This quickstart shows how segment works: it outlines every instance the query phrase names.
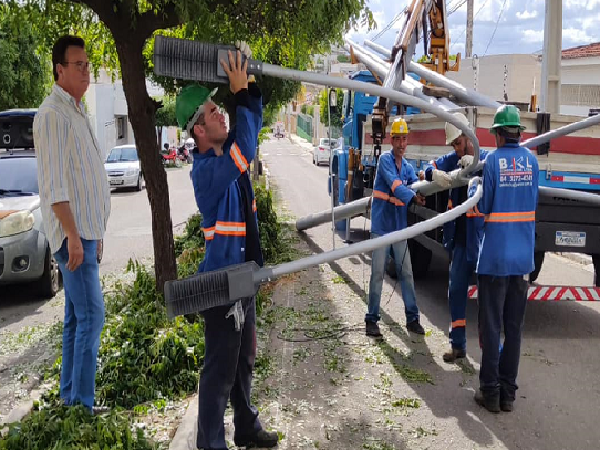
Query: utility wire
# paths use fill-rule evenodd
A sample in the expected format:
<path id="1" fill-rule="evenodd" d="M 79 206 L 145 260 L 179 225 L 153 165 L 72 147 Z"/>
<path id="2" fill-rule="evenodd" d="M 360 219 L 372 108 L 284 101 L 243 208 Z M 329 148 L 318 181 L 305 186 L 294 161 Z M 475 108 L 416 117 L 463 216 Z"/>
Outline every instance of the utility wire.
<path id="1" fill-rule="evenodd" d="M 495 36 L 498 26 L 499 22 L 501 18 L 507 2 L 507 0 L 504 0 L 502 7 L 495 25 L 494 31 L 487 46 L 485 51 L 484 56 L 486 55 L 490 45 L 492 42 Z"/>
<path id="2" fill-rule="evenodd" d="M 465 34 L 466 30 L 466 27 L 465 27 L 460 34 L 456 39 L 452 45 L 450 50 L 459 42 L 461 37 Z M 475 19 L 483 9 L 486 5 L 489 0 L 485 0 L 481 7 L 479 9 L 475 14 L 473 18 L 473 22 Z"/>

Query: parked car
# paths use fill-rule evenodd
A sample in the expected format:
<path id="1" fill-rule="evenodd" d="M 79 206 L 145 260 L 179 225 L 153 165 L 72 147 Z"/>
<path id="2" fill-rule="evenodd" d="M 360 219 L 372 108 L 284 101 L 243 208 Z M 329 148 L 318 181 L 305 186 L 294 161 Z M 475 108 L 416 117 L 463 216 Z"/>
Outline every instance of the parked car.
<path id="1" fill-rule="evenodd" d="M 51 298 L 60 290 L 61 277 L 58 265 L 53 257 L 45 235 L 41 213 L 37 175 L 37 162 L 33 148 L 32 123 L 37 110 L 8 110 L 0 113 L 0 133 L 2 137 L 0 144 L 0 286 L 32 282 L 37 284 L 40 295 L 46 298 Z"/>
<path id="2" fill-rule="evenodd" d="M 144 184 L 144 178 L 137 152 L 137 148 L 133 145 L 123 145 L 112 148 L 106 160 L 105 167 L 109 182 L 110 188 L 134 188 L 138 191 L 142 191 Z"/>
<path id="3" fill-rule="evenodd" d="M 313 164 L 318 165 L 322 163 L 329 165 L 330 155 L 330 144 L 332 149 L 335 149 L 338 145 L 338 139 L 321 138 L 318 146 L 313 147 Z"/>

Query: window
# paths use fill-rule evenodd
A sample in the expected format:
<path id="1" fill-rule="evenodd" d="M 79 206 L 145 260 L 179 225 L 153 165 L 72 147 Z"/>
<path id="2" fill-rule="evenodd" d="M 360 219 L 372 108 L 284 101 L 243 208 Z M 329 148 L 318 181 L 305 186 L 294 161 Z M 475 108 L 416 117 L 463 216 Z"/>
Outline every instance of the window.
<path id="1" fill-rule="evenodd" d="M 115 118 L 116 126 L 116 136 L 117 140 L 124 139 L 125 139 L 127 126 L 126 125 L 126 117 L 124 116 L 119 116 Z"/>

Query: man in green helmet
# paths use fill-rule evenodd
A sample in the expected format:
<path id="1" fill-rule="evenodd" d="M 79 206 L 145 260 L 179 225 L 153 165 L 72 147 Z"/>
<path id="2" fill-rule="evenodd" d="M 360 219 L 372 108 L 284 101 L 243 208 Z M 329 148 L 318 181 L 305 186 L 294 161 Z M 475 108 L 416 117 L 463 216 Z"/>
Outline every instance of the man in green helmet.
<path id="1" fill-rule="evenodd" d="M 491 133 L 495 135 L 497 150 L 486 157 L 483 175 L 483 194 L 478 206 L 479 211 L 485 215 L 483 233 L 477 265 L 478 283 L 479 329 L 482 356 L 480 372 L 480 388 L 475 397 L 476 402 L 491 412 L 512 411 L 517 388 L 516 379 L 518 371 L 522 330 L 527 299 L 528 285 L 524 277 L 534 270 L 535 216 L 538 194 L 538 163 L 536 157 L 527 149 L 519 145 L 522 129 L 518 108 L 511 105 L 503 105 L 496 112 Z M 500 353 L 500 334 L 503 327 L 505 338 L 503 348 Z M 471 195 L 475 186 L 470 187 Z"/>
<path id="2" fill-rule="evenodd" d="M 246 70 L 248 62 L 242 63 L 240 51 L 229 55 L 229 62 L 220 61 L 228 76 L 236 107 L 236 126 L 228 132 L 224 115 L 211 98 L 216 91 L 196 84 L 184 87 L 176 100 L 176 114 L 179 125 L 188 132 L 195 142 L 191 175 L 196 201 L 203 218 L 203 228 L 206 244 L 205 256 L 197 272 L 207 272 L 252 260 L 262 267 L 263 260 L 259 237 L 254 194 L 248 172 L 249 165 L 256 155 L 258 133 L 262 125 L 262 104 L 260 91 L 254 82 L 249 82 Z M 205 328 L 205 359 L 200 380 L 197 443 L 199 449 L 226 450 L 224 415 L 229 398 L 233 407 L 235 432 L 234 441 L 237 447 L 275 447 L 278 442 L 278 433 L 263 431 L 256 408 L 251 404 L 251 382 L 256 353 L 256 320 L 255 297 L 241 299 L 228 306 L 211 308 L 203 313 Z M 240 48 L 249 59 L 249 49 L 243 42 Z"/>

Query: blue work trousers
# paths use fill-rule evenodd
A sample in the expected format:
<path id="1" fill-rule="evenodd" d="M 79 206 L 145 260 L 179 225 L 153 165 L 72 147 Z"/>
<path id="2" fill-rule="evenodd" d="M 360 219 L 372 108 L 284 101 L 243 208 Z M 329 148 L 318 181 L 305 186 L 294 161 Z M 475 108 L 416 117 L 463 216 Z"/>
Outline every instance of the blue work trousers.
<path id="1" fill-rule="evenodd" d="M 397 276 L 400 283 L 402 297 L 405 307 L 406 320 L 407 324 L 419 319 L 419 312 L 416 301 L 416 296 L 410 254 L 406 241 L 401 241 L 386 247 L 374 250 L 372 255 L 370 285 L 369 286 L 369 300 L 368 311 L 365 317 L 365 321 L 376 322 L 380 320 L 380 305 L 386 262 L 391 249 L 393 248 L 396 271 Z M 376 238 L 380 236 L 375 233 L 371 233 L 371 238 Z"/>
<path id="2" fill-rule="evenodd" d="M 465 246 L 460 245 L 456 245 L 452 251 L 448 296 L 451 319 L 450 331 L 449 336 L 452 348 L 462 350 L 466 350 L 466 307 L 468 299 L 468 293 L 469 281 L 475 270 L 476 263 L 467 261 L 467 250 Z"/>
<path id="3" fill-rule="evenodd" d="M 100 282 L 99 271 L 97 260 L 97 241 L 82 239 L 84 254 L 84 262 L 74 271 L 70 271 L 65 267 L 69 259 L 67 239 L 65 239 L 61 247 L 54 255 L 62 274 L 65 294 L 65 305 L 63 331 L 62 364 L 60 384 L 60 396 L 67 405 L 81 404 L 90 409 L 94 406 L 95 390 L 96 363 L 105 316 L 104 300 Z"/>
<path id="4" fill-rule="evenodd" d="M 480 372 L 480 389 L 484 395 L 495 395 L 499 393 L 504 399 L 514 401 L 515 393 L 518 388 L 516 382 L 520 357 L 521 338 L 527 301 L 528 283 L 522 276 L 514 276 L 500 277 L 488 275 L 478 275 L 479 328 L 480 338 L 482 346 L 482 356 Z M 505 338 L 502 351 L 499 350 L 500 342 L 500 335 L 503 326 Z"/>
<path id="5" fill-rule="evenodd" d="M 205 324 L 205 358 L 199 385 L 199 398 L 197 447 L 201 449 L 226 450 L 224 415 L 229 399 L 233 407 L 234 417 L 235 436 L 240 437 L 254 436 L 262 428 L 258 418 L 258 411 L 251 403 L 251 383 L 256 354 L 256 310 L 255 297 L 242 299 L 246 322 L 240 331 L 236 331 L 234 317 L 225 318 L 231 306 L 211 308 L 203 313 Z"/>

